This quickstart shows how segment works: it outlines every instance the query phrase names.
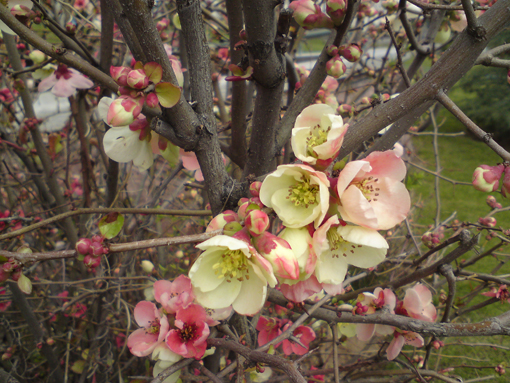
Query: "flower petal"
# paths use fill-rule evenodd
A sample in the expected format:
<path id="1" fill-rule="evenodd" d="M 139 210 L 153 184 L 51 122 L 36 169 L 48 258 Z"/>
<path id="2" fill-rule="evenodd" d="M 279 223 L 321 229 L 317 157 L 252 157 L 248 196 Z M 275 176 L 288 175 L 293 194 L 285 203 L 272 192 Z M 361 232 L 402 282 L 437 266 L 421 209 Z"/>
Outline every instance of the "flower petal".
<path id="1" fill-rule="evenodd" d="M 113 127 L 106 132 L 103 141 L 103 146 L 108 157 L 117 162 L 130 162 L 137 156 L 142 144 L 143 144 L 139 139 L 139 132 L 131 131 L 128 126 L 123 126 L 121 127 Z"/>
<path id="2" fill-rule="evenodd" d="M 236 299 L 232 304 L 234 310 L 241 315 L 254 315 L 261 310 L 265 302 L 267 293 L 267 282 L 256 275 L 255 271 L 253 270 L 253 266 L 249 265 L 249 271 L 250 279 L 243 281 L 241 289 Z"/>
<path id="3" fill-rule="evenodd" d="M 238 298 L 241 288 L 242 283 L 237 280 L 232 280 L 230 283 L 223 279 L 218 287 L 213 290 L 206 292 L 202 292 L 199 288 L 194 288 L 193 292 L 194 292 L 197 302 L 203 306 L 208 308 L 217 309 L 224 308 L 229 306 Z"/>

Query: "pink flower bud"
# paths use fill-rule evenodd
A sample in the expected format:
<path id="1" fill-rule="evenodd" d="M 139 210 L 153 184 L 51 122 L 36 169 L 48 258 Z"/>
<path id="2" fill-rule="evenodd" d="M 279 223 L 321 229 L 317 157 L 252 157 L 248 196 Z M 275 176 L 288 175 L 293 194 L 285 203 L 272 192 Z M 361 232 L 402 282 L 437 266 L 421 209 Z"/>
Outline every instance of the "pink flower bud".
<path id="1" fill-rule="evenodd" d="M 75 247 L 77 252 L 82 255 L 86 255 L 89 254 L 91 245 L 91 240 L 87 238 L 82 238 L 76 243 L 76 247 Z"/>
<path id="2" fill-rule="evenodd" d="M 6 352 L 3 354 L 2 355 L 2 360 L 7 360 L 11 358 L 12 357 L 12 353 Z"/>
<path id="3" fill-rule="evenodd" d="M 262 182 L 258 181 L 256 181 L 250 184 L 250 190 L 249 188 L 250 194 L 254 197 L 259 197 L 260 187 L 261 189 Z"/>
<path id="4" fill-rule="evenodd" d="M 69 22 L 65 24 L 66 31 L 67 33 L 72 35 L 76 33 L 76 25 L 74 23 L 70 22 Z"/>
<path id="5" fill-rule="evenodd" d="M 9 278 L 11 274 L 10 272 L 6 272 L 3 268 L 0 268 L 0 283 L 4 282 Z"/>
<path id="6" fill-rule="evenodd" d="M 325 14 L 321 10 L 319 6 L 315 4 L 312 0 L 296 0 L 291 2 L 289 6 L 294 12 L 293 16 L 297 23 L 305 29 L 324 28 L 333 28 L 333 21 Z"/>
<path id="7" fill-rule="evenodd" d="M 12 280 L 17 282 L 20 277 L 22 273 L 22 270 L 20 269 L 16 270 L 18 271 L 13 272 L 10 276 Z"/>
<path id="8" fill-rule="evenodd" d="M 245 221 L 245 225 L 252 236 L 259 236 L 268 229 L 270 223 L 268 215 L 264 211 L 260 210 L 251 210 L 247 215 Z"/>
<path id="9" fill-rule="evenodd" d="M 353 116 L 354 112 L 354 109 L 351 105 L 347 104 L 341 104 L 337 109 L 338 113 L 343 117 L 348 117 Z"/>
<path id="10" fill-rule="evenodd" d="M 227 210 L 222 213 L 219 214 L 212 219 L 208 225 L 205 232 L 209 232 L 217 230 L 222 229 L 230 222 L 239 222 L 238 214 L 231 210 Z"/>
<path id="11" fill-rule="evenodd" d="M 133 98 L 125 96 L 121 96 L 113 101 L 110 106 L 108 112 L 107 119 L 107 123 L 113 126 L 123 126 L 131 124 L 134 120 L 140 113 L 142 109 L 143 104 L 143 100 Z"/>
<path id="12" fill-rule="evenodd" d="M 335 26 L 337 26 L 341 24 L 344 18 L 345 14 L 347 10 L 347 2 L 344 0 L 328 0 L 326 3 L 326 12 L 331 18 Z"/>
<path id="13" fill-rule="evenodd" d="M 503 164 L 492 167 L 487 165 L 481 165 L 474 170 L 473 176 L 472 183 L 475 189 L 480 191 L 487 192 L 492 192 L 497 190 L 499 186 L 499 181 L 505 168 Z"/>
<path id="14" fill-rule="evenodd" d="M 121 67 L 111 66 L 110 69 L 110 74 L 116 83 L 121 86 L 127 86 L 127 76 L 131 69 L 127 67 Z"/>
<path id="15" fill-rule="evenodd" d="M 148 107 L 153 108 L 157 107 L 159 105 L 159 101 L 157 95 L 154 93 L 149 93 L 146 98 L 146 102 Z"/>
<path id="16" fill-rule="evenodd" d="M 346 69 L 347 69 L 340 56 L 337 55 L 329 60 L 326 64 L 326 66 L 327 74 L 335 78 L 339 78 L 345 73 Z"/>
<path id="17" fill-rule="evenodd" d="M 97 242 L 92 242 L 90 246 L 89 255 L 96 257 L 98 257 L 102 255 L 108 253 L 101 243 Z"/>
<path id="18" fill-rule="evenodd" d="M 132 88 L 140 90 L 141 89 L 145 89 L 149 84 L 149 79 L 144 70 L 142 69 L 135 69 L 137 70 L 132 70 L 128 73 L 127 78 L 127 85 L 131 87 Z"/>
<path id="19" fill-rule="evenodd" d="M 355 62 L 359 60 L 363 52 L 359 45 L 354 43 L 347 46 L 342 46 L 339 48 L 339 52 L 344 58 L 350 62 Z"/>
<path id="20" fill-rule="evenodd" d="M 478 221 L 481 225 L 491 227 L 495 227 L 497 223 L 497 220 L 493 217 L 487 217 L 485 218 L 479 218 Z"/>
<path id="21" fill-rule="evenodd" d="M 261 255 L 269 261 L 273 267 L 274 275 L 280 278 L 291 279 L 295 280 L 299 278 L 299 266 L 294 252 L 288 242 L 266 231 L 260 235 L 252 239 L 255 247 Z"/>
<path id="22" fill-rule="evenodd" d="M 88 256 L 85 256 L 83 261 L 86 267 L 90 269 L 94 269 L 99 266 L 101 262 L 101 258 L 99 257 L 97 257 L 97 258 L 90 255 L 86 255 Z"/>
<path id="23" fill-rule="evenodd" d="M 510 198 L 510 167 L 506 167 L 504 171 L 504 175 L 502 187 L 501 191 L 503 196 L 506 198 Z M 501 205 L 498 206 L 501 207 Z"/>
<path id="24" fill-rule="evenodd" d="M 55 341 L 53 338 L 47 338 L 46 341 L 47 344 L 51 346 L 52 345 L 56 342 Z"/>
<path id="25" fill-rule="evenodd" d="M 327 47 L 327 51 L 328 55 L 332 56 L 333 57 L 337 55 L 338 55 L 338 47 L 334 45 L 331 45 Z"/>
<path id="26" fill-rule="evenodd" d="M 486 197 L 486 202 L 488 206 L 494 209 L 497 209 L 502 208 L 502 204 L 498 203 L 495 197 L 491 195 L 490 195 Z M 504 188 L 504 184 L 503 182 L 503 186 Z"/>

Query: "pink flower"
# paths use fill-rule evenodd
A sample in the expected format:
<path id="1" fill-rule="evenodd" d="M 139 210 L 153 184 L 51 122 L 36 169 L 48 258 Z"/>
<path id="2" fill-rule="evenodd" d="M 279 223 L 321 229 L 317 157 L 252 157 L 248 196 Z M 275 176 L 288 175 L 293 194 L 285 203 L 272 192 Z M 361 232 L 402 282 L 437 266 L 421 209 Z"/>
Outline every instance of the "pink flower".
<path id="1" fill-rule="evenodd" d="M 301 302 L 307 299 L 314 294 L 318 293 L 322 290 L 322 286 L 314 275 L 311 275 L 308 279 L 304 280 L 292 285 L 284 284 L 280 284 L 280 289 L 284 296 L 288 299 L 294 302 Z"/>
<path id="2" fill-rule="evenodd" d="M 186 275 L 181 275 L 172 282 L 165 280 L 159 280 L 154 283 L 154 296 L 156 301 L 160 303 L 167 314 L 175 314 L 180 308 L 185 308 L 191 304 L 195 298 L 193 293 L 190 279 Z"/>
<path id="3" fill-rule="evenodd" d="M 419 283 L 414 286 L 414 287 L 407 290 L 404 299 L 404 300 L 398 310 L 404 309 L 408 316 L 418 319 L 430 322 L 434 322 L 437 316 L 437 312 L 435 307 L 432 302 L 432 295 L 429 289 L 425 286 Z"/>
<path id="4" fill-rule="evenodd" d="M 418 333 L 404 331 L 402 332 L 395 331 L 394 338 L 391 342 L 386 351 L 388 360 L 392 360 L 396 358 L 399 354 L 404 344 L 411 345 L 415 347 L 423 347 L 424 341 L 422 337 Z"/>
<path id="5" fill-rule="evenodd" d="M 282 333 L 281 329 L 282 323 L 280 319 L 276 318 L 267 318 L 263 316 L 260 316 L 256 327 L 257 331 L 259 331 L 258 338 L 258 345 L 262 346 L 277 337 Z M 281 343 L 279 343 L 274 347 L 278 347 Z"/>
<path id="6" fill-rule="evenodd" d="M 89 4 L 89 0 L 75 0 L 74 7 L 75 9 L 80 10 L 80 11 L 85 9 L 85 7 Z"/>
<path id="7" fill-rule="evenodd" d="M 94 84 L 93 82 L 74 69 L 70 68 L 63 64 L 60 63 L 56 71 L 48 77 L 41 81 L 38 87 L 38 92 L 44 92 L 50 89 L 55 96 L 60 97 L 69 97 L 73 95 L 77 89 L 84 89 L 91 88 Z"/>
<path id="8" fill-rule="evenodd" d="M 363 308 L 364 314 L 373 314 L 378 310 L 384 308 L 393 315 L 396 304 L 396 295 L 389 289 L 376 288 L 373 294 L 369 293 L 362 293 L 358 299 L 358 303 L 362 306 L 366 307 L 366 310 Z M 375 333 L 380 336 L 388 335 L 393 333 L 394 329 L 392 326 L 377 324 L 358 324 L 356 327 L 357 338 L 362 341 L 369 341 Z"/>
<path id="9" fill-rule="evenodd" d="M 294 342 L 292 342 L 286 339 L 282 343 L 283 352 L 287 355 L 291 355 L 293 353 L 299 355 L 303 355 L 308 352 L 310 342 L 316 338 L 316 334 L 310 327 L 306 326 L 299 326 L 294 330 L 293 334 L 293 338 L 298 340 L 301 344 Z M 291 326 L 292 322 L 290 322 L 284 326 L 282 330 L 284 331 Z"/>
<path id="10" fill-rule="evenodd" d="M 294 12 L 293 16 L 297 23 L 305 29 L 324 28 L 329 28 L 333 27 L 333 21 L 325 14 L 321 10 L 319 6 L 315 4 L 312 0 L 297 0 L 290 3 L 289 8 L 291 8 Z"/>
<path id="11" fill-rule="evenodd" d="M 502 303 L 506 301 L 506 302 L 510 303 L 510 293 L 508 289 L 507 285 L 503 284 L 502 286 L 501 284 L 497 290 L 495 287 L 491 288 L 491 291 L 489 292 L 482 293 L 482 295 L 490 297 L 495 297 L 499 299 Z"/>
<path id="12" fill-rule="evenodd" d="M 207 347 L 207 338 L 210 332 L 209 327 L 206 323 L 207 317 L 205 309 L 201 306 L 193 304 L 184 309 L 180 309 L 176 314 L 176 319 L 174 324 L 176 328 L 171 330 L 166 337 L 166 343 L 172 351 L 186 358 L 194 358 L 198 360 L 202 358 Z"/>
<path id="13" fill-rule="evenodd" d="M 287 241 L 268 232 L 264 231 L 261 235 L 252 238 L 253 244 L 259 253 L 267 260 L 271 263 L 275 277 L 296 280 L 299 278 L 299 265 L 294 252 Z"/>
<path id="14" fill-rule="evenodd" d="M 405 177 L 406 171 L 405 163 L 391 150 L 383 152 L 373 152 L 363 160 L 349 162 L 341 172 L 338 179 L 337 188 L 340 204 L 338 208 L 342 218 L 346 221 L 377 230 L 383 230 L 390 229 L 404 220 L 410 210 L 410 198 L 409 193 L 401 181 Z"/>
<path id="15" fill-rule="evenodd" d="M 198 160 L 194 152 L 186 152 L 181 148 L 179 151 L 180 156 L 183 163 L 184 168 L 190 171 L 195 171 L 194 175 L 196 180 L 198 181 L 202 181 L 204 180 L 202 172 L 199 165 Z"/>
<path id="16" fill-rule="evenodd" d="M 169 324 L 166 315 L 161 315 L 157 308 L 153 303 L 146 301 L 141 301 L 136 306 L 134 312 L 134 319 L 141 328 L 136 330 L 128 337 L 127 345 L 133 355 L 141 357 L 149 355 L 158 345 L 163 342 L 169 330 Z"/>

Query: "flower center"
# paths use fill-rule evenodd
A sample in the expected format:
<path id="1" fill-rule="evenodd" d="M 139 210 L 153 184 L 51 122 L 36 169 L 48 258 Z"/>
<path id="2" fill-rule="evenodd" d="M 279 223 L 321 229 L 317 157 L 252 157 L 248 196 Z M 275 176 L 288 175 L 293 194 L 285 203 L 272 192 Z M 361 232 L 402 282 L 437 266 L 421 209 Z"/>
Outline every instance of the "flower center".
<path id="1" fill-rule="evenodd" d="M 197 337 L 197 333 L 198 327 L 195 323 L 187 324 L 189 323 L 184 323 L 183 329 L 180 331 L 179 336 L 182 342 L 185 342 L 193 340 Z"/>
<path id="2" fill-rule="evenodd" d="M 331 130 L 331 126 L 324 130 L 320 125 L 316 125 L 310 130 L 309 137 L 305 140 L 307 140 L 307 154 L 311 156 L 315 156 L 314 147 L 321 145 L 327 141 L 328 132 Z"/>
<path id="3" fill-rule="evenodd" d="M 380 189 L 381 188 L 377 187 L 378 179 L 371 176 L 361 181 L 352 184 L 357 187 L 361 191 L 363 195 L 368 201 L 368 202 L 377 201 L 377 198 L 371 198 L 374 197 L 378 197 Z"/>
<path id="4" fill-rule="evenodd" d="M 156 318 L 154 321 L 150 322 L 148 327 L 146 329 L 146 333 L 153 334 L 159 334 L 160 329 L 161 325 L 160 324 L 159 319 Z"/>
<path id="5" fill-rule="evenodd" d="M 289 188 L 289 196 L 286 198 L 289 199 L 293 202 L 296 207 L 301 206 L 308 208 L 309 205 L 313 205 L 318 203 L 317 195 L 319 191 L 319 186 L 310 184 L 310 180 L 305 179 L 303 175 L 301 179 L 294 185 Z"/>
<path id="6" fill-rule="evenodd" d="M 338 232 L 336 227 L 332 227 L 327 231 L 326 235 L 330 248 L 333 258 L 338 258 L 341 253 L 345 258 L 348 252 L 353 253 L 356 248 L 362 247 L 362 245 L 355 245 L 345 240 Z"/>
<path id="7" fill-rule="evenodd" d="M 66 80 L 70 78 L 72 75 L 72 74 L 68 69 L 66 65 L 62 64 L 60 64 L 55 72 L 55 75 L 57 79 L 60 79 L 62 77 Z"/>
<path id="8" fill-rule="evenodd" d="M 248 281 L 249 277 L 248 260 L 244 253 L 240 250 L 226 250 L 222 255 L 221 261 L 212 266 L 219 279 L 226 278 L 227 282 L 231 282 L 234 278 L 241 282 L 246 278 Z"/>

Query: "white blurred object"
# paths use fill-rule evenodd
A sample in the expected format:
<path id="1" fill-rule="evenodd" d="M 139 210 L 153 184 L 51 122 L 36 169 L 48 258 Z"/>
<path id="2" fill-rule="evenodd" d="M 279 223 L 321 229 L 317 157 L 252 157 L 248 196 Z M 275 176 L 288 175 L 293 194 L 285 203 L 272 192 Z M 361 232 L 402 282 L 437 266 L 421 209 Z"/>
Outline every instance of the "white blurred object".
<path id="1" fill-rule="evenodd" d="M 68 122 L 71 115 L 69 100 L 66 98 L 58 97 L 51 93 L 51 90 L 43 93 L 40 93 L 33 105 L 35 113 L 37 118 L 43 120 L 39 127 L 40 130 L 44 132 L 52 132 L 62 130 Z"/>

